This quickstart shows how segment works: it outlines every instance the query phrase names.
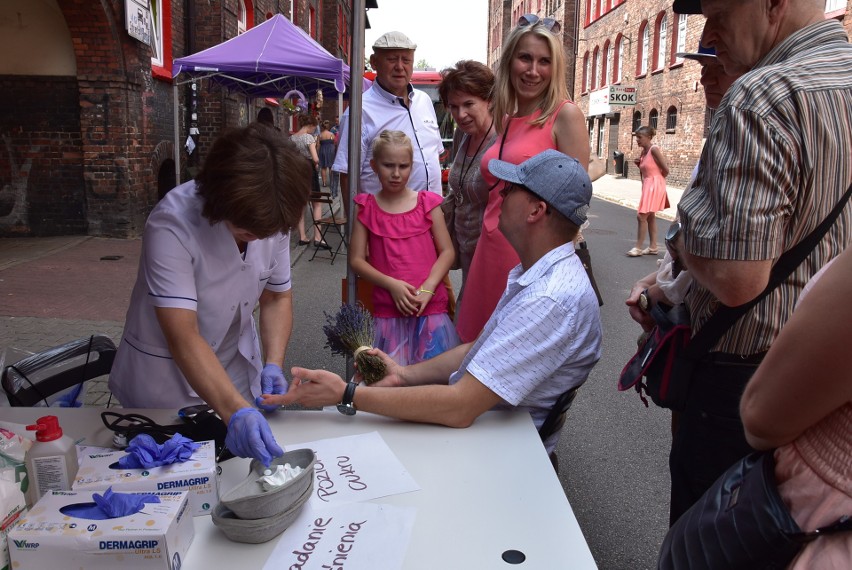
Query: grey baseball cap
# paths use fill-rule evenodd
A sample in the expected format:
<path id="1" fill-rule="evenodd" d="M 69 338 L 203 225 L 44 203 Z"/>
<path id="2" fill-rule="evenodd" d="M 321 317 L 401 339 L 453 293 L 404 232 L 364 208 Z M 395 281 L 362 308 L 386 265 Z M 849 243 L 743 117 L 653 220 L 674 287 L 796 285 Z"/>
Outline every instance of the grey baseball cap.
<path id="1" fill-rule="evenodd" d="M 517 165 L 497 159 L 490 160 L 488 164 L 489 172 L 499 179 L 523 186 L 543 200 L 578 226 L 583 225 L 587 220 L 587 213 L 592 195 L 592 184 L 587 173 L 577 160 L 553 149 L 548 149 Z"/>
<path id="2" fill-rule="evenodd" d="M 392 49 L 415 50 L 417 45 L 410 40 L 406 35 L 398 31 L 392 31 L 384 34 L 375 41 L 372 47 L 374 50 L 379 49 Z"/>

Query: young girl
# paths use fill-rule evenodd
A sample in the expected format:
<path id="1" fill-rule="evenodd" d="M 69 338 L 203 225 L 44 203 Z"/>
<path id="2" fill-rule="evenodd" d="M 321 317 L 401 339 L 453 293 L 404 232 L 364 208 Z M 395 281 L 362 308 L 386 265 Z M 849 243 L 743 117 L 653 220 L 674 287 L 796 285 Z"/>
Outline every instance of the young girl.
<path id="1" fill-rule="evenodd" d="M 637 217 L 637 238 L 634 247 L 627 252 L 628 256 L 635 257 L 646 255 L 658 255 L 655 213 L 669 207 L 665 180 L 669 171 L 666 159 L 660 148 L 652 144 L 652 140 L 655 135 L 655 130 L 649 126 L 642 126 L 637 129 L 635 133 L 637 144 L 642 150 L 640 157 L 634 161 L 639 166 L 642 183 L 641 195 Z M 644 238 L 646 231 L 649 237 L 649 248 L 642 249 Z"/>
<path id="2" fill-rule="evenodd" d="M 362 278 L 376 285 L 373 294 L 376 337 L 375 346 L 385 352 L 402 366 L 423 361 L 456 346 L 459 341 L 448 312 L 448 294 L 442 282 L 454 259 L 454 251 L 441 209 L 442 197 L 427 191 L 417 192 L 407 186 L 413 162 L 413 148 L 410 140 L 403 132 L 385 130 L 375 140 L 372 147 L 371 167 L 379 178 L 381 189 L 376 195 L 362 194 L 355 197 L 356 211 L 349 254 L 351 268 Z"/>

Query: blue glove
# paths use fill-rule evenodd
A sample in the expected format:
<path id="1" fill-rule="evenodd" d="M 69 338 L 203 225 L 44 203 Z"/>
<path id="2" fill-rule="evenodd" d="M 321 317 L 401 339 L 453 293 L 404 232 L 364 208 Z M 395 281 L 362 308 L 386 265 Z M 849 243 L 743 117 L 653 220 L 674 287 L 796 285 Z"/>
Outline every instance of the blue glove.
<path id="1" fill-rule="evenodd" d="M 282 395 L 287 393 L 289 386 L 286 380 L 282 368 L 275 364 L 266 364 L 261 373 L 261 394 L 271 394 Z M 263 400 L 258 396 L 255 403 L 261 409 L 267 412 L 274 412 L 280 407 L 276 405 L 263 405 Z"/>
<path id="2" fill-rule="evenodd" d="M 131 469 L 148 468 L 172 464 L 178 462 L 187 462 L 191 457 L 193 452 L 202 446 L 176 432 L 165 444 L 158 444 L 149 434 L 140 434 L 133 438 L 126 450 L 127 454 L 119 459 L 118 464 L 123 469 Z"/>
<path id="3" fill-rule="evenodd" d="M 268 467 L 274 457 L 279 457 L 284 453 L 281 447 L 276 443 L 267 420 L 256 408 L 246 407 L 240 409 L 231 416 L 228 426 L 225 444 L 229 450 L 237 456 L 255 458 Z"/>
<path id="4" fill-rule="evenodd" d="M 141 511 L 147 503 L 160 503 L 159 497 L 152 494 L 130 493 L 114 493 L 110 486 L 102 496 L 97 493 L 93 494 L 94 503 L 80 503 L 69 505 L 60 509 L 62 513 L 68 516 L 93 520 L 106 520 L 135 514 Z"/>

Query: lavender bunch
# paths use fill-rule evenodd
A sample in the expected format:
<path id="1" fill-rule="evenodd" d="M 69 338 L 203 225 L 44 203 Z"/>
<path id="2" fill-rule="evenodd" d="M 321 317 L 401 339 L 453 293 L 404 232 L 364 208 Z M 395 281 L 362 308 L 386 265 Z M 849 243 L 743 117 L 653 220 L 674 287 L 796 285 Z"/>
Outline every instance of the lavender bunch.
<path id="1" fill-rule="evenodd" d="M 327 338 L 326 346 L 335 354 L 353 356 L 358 369 L 366 384 L 372 384 L 382 379 L 386 374 L 386 366 L 380 357 L 367 354 L 366 350 L 358 350 L 367 347 L 372 347 L 374 339 L 374 323 L 372 315 L 360 303 L 355 305 L 343 304 L 335 316 L 324 312 L 326 323 L 322 328 Z"/>

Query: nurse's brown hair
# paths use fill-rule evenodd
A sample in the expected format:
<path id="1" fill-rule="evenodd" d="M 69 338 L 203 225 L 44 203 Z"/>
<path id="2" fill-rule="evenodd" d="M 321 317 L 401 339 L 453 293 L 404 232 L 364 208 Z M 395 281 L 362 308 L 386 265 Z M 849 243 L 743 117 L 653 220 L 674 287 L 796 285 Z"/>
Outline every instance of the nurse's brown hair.
<path id="1" fill-rule="evenodd" d="M 203 215 L 212 224 L 225 221 L 260 238 L 266 238 L 278 232 L 286 233 L 297 224 L 303 213 L 311 187 L 311 167 L 294 146 L 277 131 L 259 124 L 252 124 L 247 127 L 230 130 L 216 139 L 196 180 L 199 195 L 204 199 Z"/>

